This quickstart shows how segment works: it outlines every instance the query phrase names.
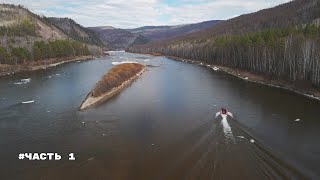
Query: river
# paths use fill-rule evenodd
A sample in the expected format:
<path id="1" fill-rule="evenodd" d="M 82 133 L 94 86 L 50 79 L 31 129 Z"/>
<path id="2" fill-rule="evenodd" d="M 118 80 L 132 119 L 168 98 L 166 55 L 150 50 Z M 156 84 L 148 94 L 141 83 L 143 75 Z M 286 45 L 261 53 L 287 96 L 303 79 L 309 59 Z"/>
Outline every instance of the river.
<path id="1" fill-rule="evenodd" d="M 320 102 L 283 90 L 245 81 L 224 73 L 200 66 L 172 60 L 165 57 L 125 53 L 126 52 L 111 52 L 111 55 L 94 60 L 64 64 L 47 70 L 32 72 L 10 76 L 0 77 L 0 179 L 79 179 L 242 179 L 289 179 L 320 178 Z M 148 71 L 118 95 L 101 105 L 84 112 L 78 111 L 79 106 L 89 92 L 104 73 L 113 66 L 111 62 L 120 62 L 126 60 L 140 62 L 154 67 L 148 67 Z M 60 161 L 42 161 L 18 160 L 18 154 L 27 152 L 57 152 L 63 157 Z M 223 119 L 214 117 L 221 107 L 225 107 L 234 114 L 234 118 Z M 76 160 L 72 161 L 68 160 L 68 153 L 74 153 Z"/>

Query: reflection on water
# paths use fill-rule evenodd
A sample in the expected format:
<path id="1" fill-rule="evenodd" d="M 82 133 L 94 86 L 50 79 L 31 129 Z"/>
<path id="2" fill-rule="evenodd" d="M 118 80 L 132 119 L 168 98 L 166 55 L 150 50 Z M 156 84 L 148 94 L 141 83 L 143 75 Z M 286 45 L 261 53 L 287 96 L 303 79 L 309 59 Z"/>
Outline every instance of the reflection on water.
<path id="1" fill-rule="evenodd" d="M 246 82 L 214 70 L 181 62 L 174 61 L 167 58 L 121 52 L 112 52 L 110 56 L 90 61 L 69 63 L 43 71 L 15 75 L 0 78 L 0 179 L 140 179 L 239 179 L 286 179 L 311 177 L 318 180 L 320 169 L 320 144 L 318 140 L 320 123 L 320 106 L 318 102 L 280 90 Z M 106 71 L 112 67 L 112 62 L 135 61 L 148 65 L 148 71 L 122 92 L 102 105 L 84 112 L 78 112 L 79 106 L 87 94 Z M 75 153 L 76 161 L 69 162 L 66 158 L 56 162 L 48 161 L 35 162 L 18 160 L 17 155 L 21 152 L 57 152 L 67 157 L 70 152 Z M 220 107 L 225 107 L 233 112 L 236 118 L 221 119 L 215 117 L 215 112 L 219 111 Z M 250 139 L 255 139 L 255 143 L 250 143 Z M 28 83 L 15 84 L 24 81 Z M 302 121 L 295 122 L 296 118 Z"/>

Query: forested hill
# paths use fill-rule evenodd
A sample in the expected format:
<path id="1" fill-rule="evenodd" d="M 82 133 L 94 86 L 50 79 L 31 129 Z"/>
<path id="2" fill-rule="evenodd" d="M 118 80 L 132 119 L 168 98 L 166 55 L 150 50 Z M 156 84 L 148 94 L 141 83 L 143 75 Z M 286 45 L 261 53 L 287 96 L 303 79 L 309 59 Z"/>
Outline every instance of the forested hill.
<path id="1" fill-rule="evenodd" d="M 64 33 L 73 39 L 76 40 L 80 41 L 85 43 L 92 44 L 100 46 L 110 46 L 107 44 L 103 44 L 99 38 L 99 36 L 93 31 L 80 25 L 73 20 L 69 18 L 64 18 L 48 17 L 50 18 L 46 18 L 49 22 L 55 26 Z"/>
<path id="2" fill-rule="evenodd" d="M 87 38 L 77 38 L 76 34 L 74 37 L 74 33 L 69 33 L 64 29 L 57 26 L 45 17 L 34 14 L 27 9 L 21 6 L 6 4 L 0 4 L 0 64 L 17 64 L 54 58 L 63 58 L 86 55 L 93 54 L 102 54 L 102 49 L 95 40 L 92 35 L 87 34 Z M 85 36 L 83 29 L 77 26 L 80 31 L 76 31 L 76 33 Z"/>
<path id="3" fill-rule="evenodd" d="M 272 8 L 259 11 L 255 13 L 245 15 L 222 22 L 212 28 L 185 36 L 155 43 L 131 47 L 127 50 L 134 52 L 147 53 L 156 53 L 207 62 L 207 63 L 227 66 L 274 77 L 294 81 L 300 81 L 309 83 L 316 87 L 320 87 L 320 30 L 319 26 L 320 16 L 320 0 L 297 0 Z"/>
<path id="4" fill-rule="evenodd" d="M 288 3 L 282 4 L 273 8 L 265 9 L 254 13 L 242 15 L 238 17 L 219 23 L 212 27 L 207 29 L 180 37 L 175 39 L 182 40 L 196 38 L 202 38 L 215 37 L 220 35 L 229 34 L 233 34 L 233 35 L 259 31 L 260 30 L 271 28 L 286 28 L 290 26 L 294 26 L 306 24 L 320 24 L 320 13 L 319 0 L 295 0 Z"/>

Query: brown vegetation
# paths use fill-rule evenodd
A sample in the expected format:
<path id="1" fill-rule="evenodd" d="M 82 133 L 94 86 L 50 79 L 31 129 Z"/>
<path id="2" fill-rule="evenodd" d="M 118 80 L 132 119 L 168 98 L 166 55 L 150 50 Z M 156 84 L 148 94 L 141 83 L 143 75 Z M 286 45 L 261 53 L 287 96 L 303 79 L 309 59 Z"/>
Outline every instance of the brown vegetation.
<path id="1" fill-rule="evenodd" d="M 102 77 L 102 79 L 98 82 L 93 90 L 91 95 L 94 97 L 98 97 L 109 91 L 114 88 L 119 86 L 124 82 L 136 75 L 136 74 L 144 69 L 144 66 L 140 64 L 134 63 L 126 63 L 115 66 L 111 69 L 107 74 Z"/>

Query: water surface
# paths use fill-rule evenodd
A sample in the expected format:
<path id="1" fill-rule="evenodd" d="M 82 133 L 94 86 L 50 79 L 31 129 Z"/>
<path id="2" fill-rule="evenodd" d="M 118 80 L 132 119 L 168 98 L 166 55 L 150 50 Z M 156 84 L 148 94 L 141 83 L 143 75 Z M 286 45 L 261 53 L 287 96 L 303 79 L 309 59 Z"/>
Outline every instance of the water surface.
<path id="1" fill-rule="evenodd" d="M 320 144 L 318 138 L 320 134 L 320 106 L 319 102 L 282 90 L 247 82 L 223 73 L 199 66 L 171 60 L 167 58 L 119 52 L 113 52 L 110 56 L 90 61 L 69 63 L 44 71 L 1 77 L 0 84 L 0 179 L 221 179 L 261 179 L 280 178 L 285 179 L 320 178 Z M 159 65 L 159 67 L 149 67 L 147 72 L 121 93 L 102 105 L 84 112 L 78 112 L 79 106 L 87 94 L 104 73 L 113 66 L 111 62 L 135 61 L 150 65 Z M 17 160 L 20 152 L 57 152 L 64 157 L 59 161 L 39 161 Z M 220 107 L 226 107 L 234 114 L 235 118 L 222 119 L 214 117 Z M 70 152 L 75 152 L 76 161 L 68 161 L 67 157 Z M 30 82 L 22 80 L 29 78 Z M 299 123 L 294 121 L 300 119 Z"/>

